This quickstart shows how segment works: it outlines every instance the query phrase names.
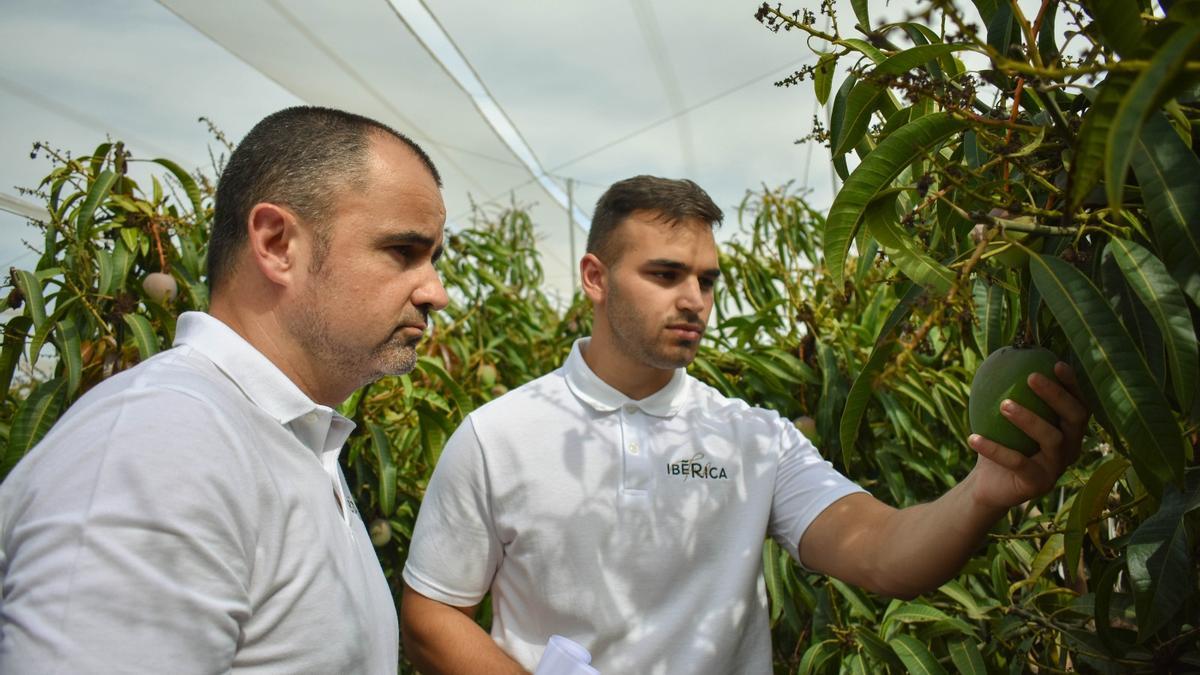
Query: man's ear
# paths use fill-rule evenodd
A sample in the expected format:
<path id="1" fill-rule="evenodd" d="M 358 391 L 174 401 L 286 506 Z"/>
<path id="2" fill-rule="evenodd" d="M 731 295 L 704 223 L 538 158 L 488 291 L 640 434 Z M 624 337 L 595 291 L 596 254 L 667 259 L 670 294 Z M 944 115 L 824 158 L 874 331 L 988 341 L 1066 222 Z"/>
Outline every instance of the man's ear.
<path id="1" fill-rule="evenodd" d="M 587 252 L 580 261 L 580 277 L 583 290 L 585 294 L 594 305 L 602 304 L 607 296 L 609 268 L 595 255 Z"/>
<path id="2" fill-rule="evenodd" d="M 248 249 L 252 265 L 271 283 L 287 285 L 298 264 L 300 224 L 295 214 L 288 208 L 271 203 L 263 202 L 255 205 L 248 215 Z"/>

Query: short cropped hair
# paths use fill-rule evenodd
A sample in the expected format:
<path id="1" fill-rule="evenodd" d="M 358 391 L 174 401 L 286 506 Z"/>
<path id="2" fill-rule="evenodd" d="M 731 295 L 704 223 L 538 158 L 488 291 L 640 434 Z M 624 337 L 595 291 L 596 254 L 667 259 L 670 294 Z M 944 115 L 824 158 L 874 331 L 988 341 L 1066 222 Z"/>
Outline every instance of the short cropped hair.
<path id="1" fill-rule="evenodd" d="M 685 179 L 670 179 L 644 175 L 639 175 L 613 184 L 599 199 L 595 208 L 587 241 L 587 252 L 593 254 L 607 265 L 615 265 L 623 252 L 614 230 L 630 215 L 638 210 L 656 212 L 666 222 L 674 224 L 688 218 L 700 219 L 711 227 L 721 222 L 723 213 L 706 192 L 693 181 Z"/>
<path id="2" fill-rule="evenodd" d="M 278 111 L 261 120 L 234 149 L 219 179 L 207 259 L 207 275 L 210 290 L 216 290 L 235 269 L 238 255 L 247 240 L 247 219 L 255 204 L 267 202 L 286 206 L 313 225 L 316 247 L 313 266 L 319 268 L 328 244 L 329 233 L 323 222 L 329 216 L 339 192 L 346 187 L 362 187 L 366 181 L 369 143 L 372 134 L 386 134 L 399 140 L 414 152 L 440 187 L 442 179 L 432 161 L 423 149 L 408 137 L 382 123 L 363 116 L 339 110 L 313 106 L 297 106 Z"/>

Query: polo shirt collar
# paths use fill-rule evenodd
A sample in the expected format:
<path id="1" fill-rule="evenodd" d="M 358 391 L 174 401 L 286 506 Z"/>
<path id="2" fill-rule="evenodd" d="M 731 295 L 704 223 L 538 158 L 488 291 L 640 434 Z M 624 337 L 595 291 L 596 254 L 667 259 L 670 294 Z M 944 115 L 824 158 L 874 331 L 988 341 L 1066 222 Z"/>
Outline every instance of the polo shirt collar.
<path id="1" fill-rule="evenodd" d="M 315 403 L 269 359 L 222 321 L 204 312 L 185 312 L 179 316 L 174 344 L 189 346 L 204 355 L 220 370 L 257 406 L 283 426 L 289 427 L 299 440 L 319 455 L 341 447 L 356 425 L 327 406 Z"/>
<path id="2" fill-rule="evenodd" d="M 581 338 L 575 342 L 563 369 L 568 387 L 577 398 L 598 411 L 610 412 L 627 405 L 635 406 L 647 414 L 660 417 L 672 417 L 682 408 L 686 395 L 687 376 L 683 368 L 676 369 L 668 383 L 658 391 L 643 399 L 633 400 L 605 382 L 591 370 L 582 355 L 582 349 L 589 343 L 591 338 Z"/>

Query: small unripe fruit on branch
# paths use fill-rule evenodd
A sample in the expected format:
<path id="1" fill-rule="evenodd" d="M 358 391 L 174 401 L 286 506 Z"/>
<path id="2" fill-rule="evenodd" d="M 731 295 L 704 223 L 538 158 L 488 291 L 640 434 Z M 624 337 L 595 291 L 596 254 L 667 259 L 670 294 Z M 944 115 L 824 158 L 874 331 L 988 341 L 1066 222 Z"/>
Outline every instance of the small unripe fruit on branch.
<path id="1" fill-rule="evenodd" d="M 155 272 L 147 275 L 142 284 L 145 295 L 155 302 L 162 303 L 168 302 L 174 300 L 177 295 L 178 289 L 177 283 L 171 275 L 160 272 Z"/>

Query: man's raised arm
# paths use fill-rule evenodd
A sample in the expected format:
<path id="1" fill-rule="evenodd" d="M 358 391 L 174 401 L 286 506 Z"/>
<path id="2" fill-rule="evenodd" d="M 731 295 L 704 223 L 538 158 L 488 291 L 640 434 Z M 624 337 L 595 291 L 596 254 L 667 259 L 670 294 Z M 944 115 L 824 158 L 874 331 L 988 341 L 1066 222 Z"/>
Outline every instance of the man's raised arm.
<path id="1" fill-rule="evenodd" d="M 1040 444 L 1040 452 L 1029 457 L 974 434 L 967 441 L 978 454 L 977 464 L 966 478 L 936 501 L 896 510 L 866 494 L 852 494 L 832 504 L 813 521 L 800 542 L 801 560 L 807 567 L 884 595 L 909 598 L 934 589 L 957 574 L 988 531 L 1007 509 L 1052 490 L 1062 472 L 1078 458 L 1089 414 L 1083 403 L 1074 374 L 1066 364 L 1058 363 L 1054 371 L 1065 387 L 1037 374 L 1030 375 L 1029 386 L 1061 416 L 1058 428 L 1012 401 L 1006 401 L 1000 412 Z"/>

